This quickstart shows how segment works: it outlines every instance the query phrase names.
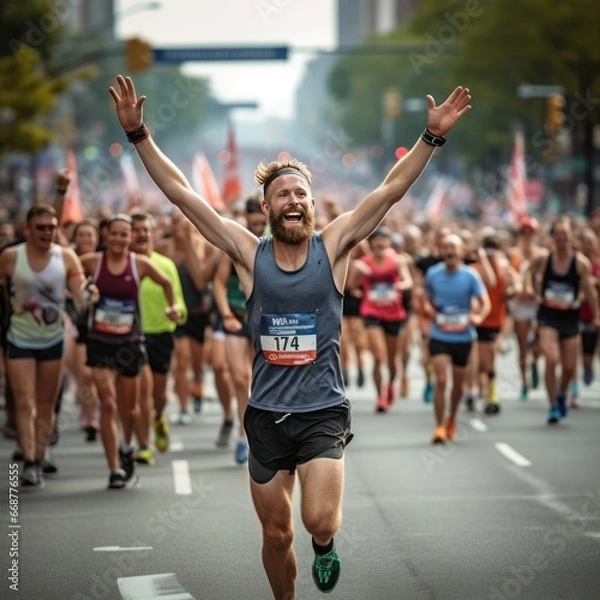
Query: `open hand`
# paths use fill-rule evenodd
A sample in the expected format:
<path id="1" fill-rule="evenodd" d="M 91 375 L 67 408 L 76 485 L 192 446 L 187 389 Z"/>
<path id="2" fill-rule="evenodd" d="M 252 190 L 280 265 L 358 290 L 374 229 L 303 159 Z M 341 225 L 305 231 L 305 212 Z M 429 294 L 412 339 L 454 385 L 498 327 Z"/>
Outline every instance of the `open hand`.
<path id="1" fill-rule="evenodd" d="M 119 93 L 113 86 L 109 87 L 109 91 L 115 102 L 118 119 L 125 132 L 133 131 L 141 127 L 143 119 L 143 104 L 146 99 L 146 96 L 137 97 L 134 84 L 131 78 L 118 75 L 117 80 L 119 88 Z"/>
<path id="2" fill-rule="evenodd" d="M 469 89 L 458 86 L 441 105 L 437 106 L 434 99 L 431 95 L 427 95 L 428 111 L 427 127 L 434 135 L 443 136 L 450 131 L 458 119 L 471 109 L 470 103 L 471 99 Z"/>

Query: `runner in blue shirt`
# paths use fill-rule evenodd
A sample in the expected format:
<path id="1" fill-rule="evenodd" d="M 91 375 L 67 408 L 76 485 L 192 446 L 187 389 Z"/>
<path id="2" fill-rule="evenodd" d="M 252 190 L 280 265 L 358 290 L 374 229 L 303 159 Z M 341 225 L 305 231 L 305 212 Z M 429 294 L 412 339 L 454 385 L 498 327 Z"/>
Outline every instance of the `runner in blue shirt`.
<path id="1" fill-rule="evenodd" d="M 431 267 L 427 272 L 425 279 L 425 310 L 433 320 L 430 331 L 429 351 L 435 374 L 436 384 L 434 398 L 434 408 L 436 424 L 432 443 L 442 443 L 454 437 L 456 429 L 456 413 L 461 399 L 465 374 L 473 340 L 477 339 L 476 326 L 480 324 L 489 312 L 491 305 L 486 289 L 478 273 L 472 268 L 463 264 L 464 247 L 461 238 L 452 234 L 445 237 L 441 244 L 443 262 Z M 452 386 L 449 418 L 445 421 L 445 395 L 450 367 L 452 367 Z"/>

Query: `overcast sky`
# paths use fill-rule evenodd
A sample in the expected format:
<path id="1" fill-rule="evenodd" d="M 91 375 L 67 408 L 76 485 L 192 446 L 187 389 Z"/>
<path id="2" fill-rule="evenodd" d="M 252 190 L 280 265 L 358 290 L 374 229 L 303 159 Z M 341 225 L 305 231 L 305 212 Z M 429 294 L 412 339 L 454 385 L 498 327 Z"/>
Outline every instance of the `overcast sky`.
<path id="1" fill-rule="evenodd" d="M 115 0 L 115 10 L 117 21 L 117 36 L 124 37 L 138 35 L 152 43 L 154 47 L 188 47 L 261 45 L 265 46 L 282 45 L 331 49 L 336 43 L 335 9 L 336 0 L 162 0 L 160 8 L 154 11 L 143 7 L 151 3 L 138 0 Z M 265 116 L 289 117 L 292 112 L 296 88 L 301 78 L 304 64 L 313 57 L 308 53 L 291 52 L 288 61 L 235 63 L 221 62 L 198 62 L 185 64 L 185 72 L 210 77 L 213 94 L 220 100 L 225 102 L 246 101 L 258 101 L 259 111 L 239 111 L 238 118 L 259 118 Z"/>

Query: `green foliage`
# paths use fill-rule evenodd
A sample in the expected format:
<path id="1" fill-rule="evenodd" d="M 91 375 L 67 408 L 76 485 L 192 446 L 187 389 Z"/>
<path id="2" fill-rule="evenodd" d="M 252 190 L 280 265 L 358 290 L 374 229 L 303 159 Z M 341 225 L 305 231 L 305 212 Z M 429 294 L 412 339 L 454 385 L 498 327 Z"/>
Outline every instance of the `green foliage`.
<path id="1" fill-rule="evenodd" d="M 196 140 L 199 127 L 209 116 L 209 107 L 212 103 L 209 86 L 207 80 L 190 76 L 184 76 L 178 66 L 156 66 L 147 72 L 135 74 L 133 78 L 138 94 L 148 96 L 144 106 L 144 119 L 156 141 L 163 146 L 171 141 L 181 146 Z M 104 152 L 112 142 L 126 143 L 125 137 L 116 117 L 114 103 L 108 92 L 109 86 L 116 84 L 115 78 L 117 73 L 123 73 L 122 57 L 110 57 L 99 61 L 96 76 L 82 89 L 81 93 L 74 92 L 75 127 L 80 132 L 86 132 L 80 138 L 81 143 L 101 143 Z"/>
<path id="2" fill-rule="evenodd" d="M 54 4 L 51 0 L 4 0 L 0 6 L 0 39 L 7 41 L 0 46 L 0 149 L 0 155 L 12 152 L 36 153 L 53 138 L 51 131 L 43 124 L 42 119 L 53 107 L 57 98 L 68 86 L 68 78 L 53 76 L 50 72 L 54 50 L 63 32 Z"/>
<path id="3" fill-rule="evenodd" d="M 43 62 L 47 66 L 52 62 L 54 50 L 64 35 L 64 27 L 61 21 L 62 13 L 60 5 L 68 5 L 68 3 L 56 3 L 51 0 L 4 0 L 0 5 L 0 38 L 7 43 L 0 44 L 0 57 L 14 56 L 17 49 L 25 45 L 38 51 Z"/>
<path id="4" fill-rule="evenodd" d="M 599 120 L 600 109 L 577 99 L 600 96 L 600 46 L 597 42 L 600 5 L 596 0 L 571 0 L 567 2 L 539 0 L 426 0 L 406 25 L 390 35 L 373 41 L 380 43 L 413 44 L 413 49 L 390 58 L 361 56 L 360 51 L 340 59 L 330 78 L 330 91 L 337 96 L 340 124 L 359 141 L 372 142 L 380 136 L 381 98 L 386 87 L 394 85 L 399 87 L 404 98 L 422 97 L 429 92 L 440 101 L 457 83 L 469 87 L 473 96 L 473 110 L 453 134 L 453 147 L 480 164 L 484 164 L 487 157 L 496 161 L 500 150 L 506 157 L 511 149 L 512 132 L 518 123 L 530 136 L 543 135 L 545 104 L 543 99 L 518 97 L 517 88 L 522 84 L 564 86 L 567 96 L 566 114 L 578 115 L 576 126 L 588 127 Z M 403 114 L 396 126 L 396 135 L 402 137 L 419 130 L 423 126 L 424 115 Z M 346 78 L 344 95 L 339 92 L 342 73 Z"/>
<path id="5" fill-rule="evenodd" d="M 66 83 L 63 79 L 52 79 L 47 77 L 41 64 L 39 53 L 23 45 L 14 56 L 0 58 L 0 121 L 3 125 L 0 129 L 0 154 L 18 151 L 34 154 L 52 139 L 52 134 L 40 121 L 38 117 L 53 108 L 57 95 L 64 90 Z"/>

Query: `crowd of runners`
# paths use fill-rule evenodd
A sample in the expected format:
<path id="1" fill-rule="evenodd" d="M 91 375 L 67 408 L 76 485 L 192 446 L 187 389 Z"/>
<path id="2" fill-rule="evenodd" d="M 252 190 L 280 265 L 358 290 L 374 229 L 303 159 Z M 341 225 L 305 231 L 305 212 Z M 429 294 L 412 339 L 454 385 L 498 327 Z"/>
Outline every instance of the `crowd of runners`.
<path id="1" fill-rule="evenodd" d="M 77 223 L 60 224 L 62 199 L 69 182 L 68 171 L 56 176 L 57 196 L 53 205 L 37 205 L 30 210 L 23 227 L 1 224 L 0 276 L 6 285 L 2 310 L 3 365 L 6 413 L 4 435 L 16 438 L 15 459 L 23 459 L 22 484 L 43 487 L 45 474 L 54 474 L 58 467 L 50 460 L 49 447 L 58 441 L 58 415 L 66 390 L 73 390 L 80 410 L 80 428 L 87 443 L 102 439 L 109 471 L 109 488 L 121 488 L 136 480 L 136 464 L 154 465 L 157 453 L 168 452 L 171 425 L 190 425 L 208 394 L 219 398 L 223 422 L 214 436 L 217 448 L 233 446 L 235 462 L 242 465 L 249 459 L 243 419 L 250 391 L 253 351 L 246 321 L 245 299 L 232 260 L 205 240 L 181 212 L 154 214 L 136 208 L 112 216 L 101 210 Z M 457 411 L 481 409 L 487 415 L 499 415 L 505 400 L 498 391 L 497 357 L 511 341 L 517 350 L 515 372 L 520 374 L 519 400 L 526 401 L 530 390 L 545 384 L 549 404 L 546 422 L 556 424 L 573 408 L 580 408 L 580 386 L 590 386 L 597 370 L 600 323 L 600 222 L 562 216 L 542 224 L 527 215 L 511 227 L 474 229 L 457 222 L 421 226 L 387 218 L 352 254 L 343 304 L 341 359 L 345 385 L 374 388 L 373 409 L 383 414 L 392 409 L 397 398 L 419 397 L 434 408 L 433 443 L 445 443 L 456 435 Z M 267 220 L 256 194 L 231 215 L 258 237 L 269 234 Z M 425 384 L 418 391 L 409 379 L 410 360 L 421 362 Z M 169 389 L 178 407 L 169 420 Z M 204 380 L 211 369 L 210 390 Z"/>
<path id="2" fill-rule="evenodd" d="M 427 126 L 412 148 L 356 206 L 345 212 L 331 198 L 320 207 L 307 166 L 293 158 L 259 164 L 255 172 L 256 194 L 230 213 L 220 214 L 193 190 L 183 174 L 157 146 L 143 120 L 144 95 L 138 96 L 131 78 L 119 76 L 110 90 L 119 122 L 151 178 L 173 206 L 169 213 L 152 214 L 142 200 L 121 213 L 90 215 L 76 223 L 64 223 L 62 206 L 71 179 L 67 170 L 57 174 L 54 203 L 32 205 L 20 230 L 1 227 L 5 243 L 0 249 L 0 283 L 3 287 L 1 340 L 6 412 L 5 435 L 16 438 L 13 460 L 22 460 L 21 485 L 44 488 L 45 476 L 58 471 L 48 450 L 60 437 L 59 410 L 67 389 L 75 390 L 85 444 L 102 440 L 110 489 L 124 489 L 137 481 L 138 464 L 152 465 L 170 446 L 169 394 L 172 388 L 178 407 L 174 422 L 189 427 L 209 392 L 218 396 L 223 416 L 214 444 L 223 449 L 233 445 L 235 463 L 248 466 L 251 497 L 263 531 L 262 559 L 275 599 L 295 598 L 297 567 L 293 544 L 293 497 L 296 475 L 300 482 L 302 521 L 313 542 L 312 581 L 321 592 L 331 592 L 339 580 L 341 563 L 334 540 L 341 523 L 345 447 L 352 440 L 351 387 L 373 389 L 373 410 L 380 416 L 400 408 L 397 398 L 419 395 L 434 408 L 432 444 L 445 444 L 456 436 L 459 409 L 476 410 L 478 398 L 484 398 L 484 414 L 499 419 L 504 401 L 497 382 L 497 358 L 509 336 L 517 338 L 522 401 L 539 382 L 538 363 L 542 361 L 549 406 L 546 421 L 553 427 L 579 404 L 576 385 L 592 383 L 600 330 L 598 221 L 580 222 L 561 216 L 546 224 L 524 215 L 515 226 L 494 229 L 457 222 L 418 225 L 402 220 L 394 208 L 417 180 L 458 120 L 471 109 L 469 89 L 458 85 L 440 105 L 427 95 Z M 415 393 L 407 365 L 419 359 L 425 374 L 423 389 Z M 213 373 L 210 392 L 204 378 L 210 368 Z"/>

